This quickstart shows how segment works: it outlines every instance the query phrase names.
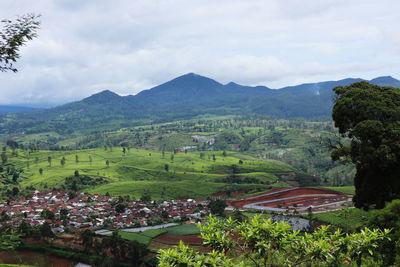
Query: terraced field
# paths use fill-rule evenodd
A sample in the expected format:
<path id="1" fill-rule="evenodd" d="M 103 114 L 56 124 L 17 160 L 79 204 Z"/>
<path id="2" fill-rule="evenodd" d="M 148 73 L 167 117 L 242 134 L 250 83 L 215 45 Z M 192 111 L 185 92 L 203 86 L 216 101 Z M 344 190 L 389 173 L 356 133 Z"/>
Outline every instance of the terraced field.
<path id="1" fill-rule="evenodd" d="M 342 193 L 328 189 L 318 188 L 280 188 L 268 192 L 231 201 L 230 205 L 243 208 L 261 210 L 267 211 L 284 212 L 288 210 L 293 211 L 295 210 L 300 213 L 305 213 L 310 206 L 314 212 L 320 212 L 324 211 L 342 209 L 342 204 L 351 204 L 351 197 Z"/>
<path id="2" fill-rule="evenodd" d="M 17 181 L 24 187 L 32 186 L 38 189 L 54 188 L 69 190 L 64 178 L 78 175 L 91 177 L 88 185 L 82 185 L 79 190 L 91 193 L 131 196 L 137 198 L 141 196 L 146 189 L 153 199 L 174 199 L 182 197 L 203 198 L 220 191 L 251 190 L 251 189 L 266 190 L 271 185 L 289 175 L 293 180 L 293 175 L 304 176 L 306 174 L 283 162 L 267 159 L 258 159 L 248 155 L 236 152 L 228 152 L 224 158 L 222 151 L 210 152 L 185 152 L 176 153 L 137 149 L 126 149 L 124 154 L 121 146 L 106 150 L 102 148 L 70 151 L 35 151 L 31 152 L 19 150 L 17 156 L 7 152 L 9 162 L 15 164 L 16 168 L 24 168 Z M 234 180 L 226 180 L 230 175 Z M 100 177 L 101 184 L 97 182 Z"/>

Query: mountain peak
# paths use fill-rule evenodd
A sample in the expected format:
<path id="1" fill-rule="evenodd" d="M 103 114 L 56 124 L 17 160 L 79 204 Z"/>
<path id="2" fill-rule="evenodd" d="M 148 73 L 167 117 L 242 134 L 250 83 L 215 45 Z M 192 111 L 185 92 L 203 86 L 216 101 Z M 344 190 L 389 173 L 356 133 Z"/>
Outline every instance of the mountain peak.
<path id="1" fill-rule="evenodd" d="M 222 86 L 223 85 L 214 80 L 210 78 L 193 73 L 188 73 L 183 75 L 169 81 L 165 83 L 155 87 L 149 90 L 155 90 L 153 89 L 160 90 L 173 90 L 184 91 L 189 90 L 194 88 L 198 89 L 202 88 L 203 89 L 208 89 Z"/>
<path id="2" fill-rule="evenodd" d="M 399 88 L 400 86 L 400 81 L 396 79 L 391 76 L 382 76 L 373 79 L 369 81 L 370 83 L 381 86 L 390 86 Z"/>
<path id="3" fill-rule="evenodd" d="M 196 82 L 200 81 L 204 81 L 211 82 L 215 84 L 221 85 L 223 85 L 214 80 L 205 76 L 203 76 L 192 72 L 180 76 L 168 82 L 167 83 L 175 81 L 185 80 L 186 81 L 196 81 Z"/>
<path id="4" fill-rule="evenodd" d="M 191 77 L 202 76 L 195 73 L 191 72 L 188 73 L 187 73 L 181 76 L 181 77 L 186 76 L 190 77 L 191 75 Z"/>
<path id="5" fill-rule="evenodd" d="M 108 90 L 104 90 L 98 93 L 93 94 L 92 96 L 100 95 L 113 96 L 119 96 L 119 95 L 107 89 Z"/>
<path id="6" fill-rule="evenodd" d="M 227 85 L 226 83 L 226 86 L 236 86 L 240 85 L 236 83 L 231 81 L 231 83 L 230 81 Z"/>
<path id="7" fill-rule="evenodd" d="M 105 103 L 111 101 L 122 98 L 119 95 L 109 90 L 104 90 L 102 91 L 94 94 L 82 100 L 88 103 Z"/>

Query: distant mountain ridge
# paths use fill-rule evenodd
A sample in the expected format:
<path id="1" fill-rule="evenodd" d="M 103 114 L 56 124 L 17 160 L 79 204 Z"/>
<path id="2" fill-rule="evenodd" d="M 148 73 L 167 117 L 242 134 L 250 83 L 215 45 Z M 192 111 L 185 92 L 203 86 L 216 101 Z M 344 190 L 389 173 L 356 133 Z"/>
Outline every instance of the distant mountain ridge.
<path id="1" fill-rule="evenodd" d="M 135 121 L 156 122 L 168 121 L 178 119 L 187 119 L 206 114 L 215 115 L 236 115 L 257 114 L 268 115 L 278 118 L 294 118 L 298 117 L 305 118 L 330 117 L 332 106 L 333 87 L 347 85 L 364 80 L 359 78 L 348 78 L 343 80 L 301 84 L 296 86 L 289 86 L 278 89 L 273 89 L 263 86 L 246 86 L 237 84 L 233 82 L 222 84 L 210 78 L 192 73 L 188 73 L 147 90 L 142 91 L 136 95 L 120 96 L 109 89 L 92 95 L 82 100 L 49 109 L 36 111 L 28 111 L 18 115 L 18 127 L 23 127 L 25 122 L 30 126 L 36 123 L 39 130 L 41 123 L 53 125 L 54 129 L 75 127 L 80 128 L 84 123 L 90 126 L 101 124 L 113 124 L 120 123 L 121 126 L 131 124 Z M 385 76 L 373 79 L 367 82 L 382 86 L 391 86 L 400 88 L 400 81 L 390 76 Z M 5 127 L 12 130 L 11 124 Z"/>
<path id="2" fill-rule="evenodd" d="M 294 86 L 289 86 L 278 89 L 274 89 L 264 86 L 246 86 L 237 84 L 233 82 L 222 84 L 212 79 L 193 73 L 188 73 L 157 86 L 140 92 L 136 95 L 119 96 L 107 90 L 84 99 L 85 102 L 96 102 L 100 95 L 104 94 L 103 98 L 109 102 L 101 102 L 102 105 L 116 101 L 128 107 L 127 113 L 136 108 L 139 114 L 151 113 L 156 114 L 161 112 L 165 115 L 171 113 L 187 112 L 199 114 L 208 112 L 220 114 L 233 114 L 256 113 L 270 115 L 283 118 L 302 117 L 310 118 L 311 117 L 330 116 L 332 105 L 331 98 L 333 94 L 332 87 L 349 85 L 355 82 L 366 81 L 379 85 L 400 87 L 400 81 L 390 76 L 379 77 L 370 81 L 358 78 L 349 78 L 336 81 L 328 81 L 316 83 L 307 83 Z"/>
<path id="3" fill-rule="evenodd" d="M 32 110 L 34 109 L 33 107 L 21 106 L 5 105 L 0 105 L 0 113 L 9 112 L 20 112 Z"/>
<path id="4" fill-rule="evenodd" d="M 175 110 L 186 108 L 196 109 L 201 107 L 214 108 L 218 109 L 222 106 L 235 106 L 246 102 L 250 102 L 255 105 L 249 110 L 265 110 L 261 102 L 263 101 L 281 109 L 286 107 L 285 100 L 290 100 L 292 97 L 305 99 L 318 97 L 319 102 L 330 101 L 331 91 L 333 87 L 347 85 L 364 80 L 359 78 L 348 78 L 343 80 L 301 84 L 296 86 L 289 86 L 278 89 L 273 89 L 263 86 L 244 86 L 231 82 L 225 85 L 207 77 L 192 73 L 189 73 L 147 90 L 143 90 L 136 95 L 121 96 L 109 90 L 105 90 L 78 101 L 54 108 L 63 110 L 79 106 L 83 103 L 93 105 L 105 105 L 113 110 L 116 110 L 112 106 L 119 105 L 120 113 L 128 114 L 132 111 L 139 113 Z M 400 88 L 400 81 L 389 76 L 385 76 L 376 78 L 370 81 L 373 84 L 398 87 Z M 326 110 L 322 110 L 313 114 L 307 114 L 306 117 L 330 115 Z M 279 112 L 273 111 L 270 115 L 281 117 L 296 117 L 296 114 L 278 114 Z M 268 111 L 262 111 L 263 114 L 268 114 Z M 283 105 L 279 108 L 276 103 Z M 272 104 L 268 99 L 274 100 Z M 290 105 L 296 105 L 296 103 L 290 103 Z M 304 117 L 300 113 L 298 117 Z"/>

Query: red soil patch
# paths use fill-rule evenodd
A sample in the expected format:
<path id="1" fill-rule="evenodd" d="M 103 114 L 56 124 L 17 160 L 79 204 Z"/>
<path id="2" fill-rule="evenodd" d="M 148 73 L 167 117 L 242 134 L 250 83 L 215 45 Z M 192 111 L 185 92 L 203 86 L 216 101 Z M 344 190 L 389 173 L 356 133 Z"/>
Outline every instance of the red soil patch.
<path id="1" fill-rule="evenodd" d="M 200 245 L 202 244 L 202 240 L 199 234 L 189 235 L 177 235 L 166 233 L 154 239 L 154 241 L 165 244 L 174 245 L 178 245 L 181 240 L 186 244 L 195 245 Z"/>
<path id="2" fill-rule="evenodd" d="M 343 201 L 348 201 L 349 197 L 342 193 L 327 189 L 317 188 L 281 188 L 272 190 L 268 192 L 237 200 L 232 200 L 228 201 L 229 205 L 242 208 L 246 205 L 254 203 L 268 201 L 267 203 L 259 203 L 257 206 L 286 209 L 288 206 L 290 210 L 298 209 L 296 210 L 301 210 L 310 206 L 313 206 L 313 211 L 320 211 L 333 209 L 337 209 Z"/>
<path id="3" fill-rule="evenodd" d="M 175 235 L 167 233 L 166 233 L 154 239 L 153 240 L 148 247 L 149 248 L 153 250 L 164 249 L 172 247 L 178 245 L 181 240 L 183 241 L 185 245 L 189 245 L 192 248 L 198 251 L 203 252 L 208 252 L 211 250 L 207 247 L 202 246 L 202 240 L 199 234 L 189 235 Z"/>

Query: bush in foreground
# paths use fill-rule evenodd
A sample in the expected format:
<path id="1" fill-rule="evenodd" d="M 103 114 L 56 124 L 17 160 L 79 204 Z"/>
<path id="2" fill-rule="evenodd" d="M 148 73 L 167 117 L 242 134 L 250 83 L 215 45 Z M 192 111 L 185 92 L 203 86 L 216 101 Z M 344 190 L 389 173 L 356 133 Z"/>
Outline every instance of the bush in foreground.
<path id="1" fill-rule="evenodd" d="M 311 233 L 304 233 L 297 231 L 292 231 L 287 223 L 261 219 L 258 215 L 249 221 L 239 223 L 233 219 L 221 220 L 210 215 L 207 223 L 199 226 L 204 245 L 209 246 L 212 252 L 206 253 L 198 252 L 181 243 L 175 249 L 159 250 L 160 266 L 272 266 L 358 266 L 365 264 L 372 266 L 379 266 L 383 256 L 376 251 L 379 245 L 388 239 L 389 230 L 370 229 L 366 228 L 358 233 L 346 234 L 339 230 L 332 232 L 326 225 Z"/>

